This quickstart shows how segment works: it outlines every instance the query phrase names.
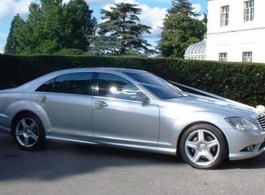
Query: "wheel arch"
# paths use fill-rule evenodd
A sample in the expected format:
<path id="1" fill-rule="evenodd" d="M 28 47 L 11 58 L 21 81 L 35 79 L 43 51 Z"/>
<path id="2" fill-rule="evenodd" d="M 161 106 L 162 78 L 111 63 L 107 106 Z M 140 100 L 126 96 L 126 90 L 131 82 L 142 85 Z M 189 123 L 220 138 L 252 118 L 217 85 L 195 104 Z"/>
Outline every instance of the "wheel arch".
<path id="1" fill-rule="evenodd" d="M 43 121 L 42 117 L 41 117 L 37 114 L 34 112 L 30 110 L 22 110 L 20 111 L 14 115 L 14 116 L 11 122 L 11 134 L 14 135 L 14 130 L 13 132 L 14 128 L 15 122 L 19 117 L 20 116 L 24 114 L 29 113 L 34 115 L 39 118 L 39 119 L 41 122 L 44 129 L 45 136 L 46 134 L 46 130 L 45 123 Z"/>
<path id="2" fill-rule="evenodd" d="M 177 142 L 176 150 L 176 154 L 178 154 L 178 151 L 180 151 L 180 141 L 183 135 L 190 127 L 200 124 L 205 124 L 210 125 L 220 130 L 220 131 L 224 137 L 227 147 L 227 158 L 229 155 L 229 146 L 226 135 L 224 133 L 220 128 L 212 123 L 205 121 L 197 121 L 192 123 L 191 123 L 186 126 L 183 129 L 178 137 Z"/>
<path id="3" fill-rule="evenodd" d="M 14 137 L 15 141 L 19 147 L 20 148 L 24 150 L 30 151 L 43 148 L 44 145 L 45 147 L 46 136 L 46 132 L 44 127 L 43 122 L 39 116 L 35 113 L 31 111 L 27 110 L 23 110 L 15 114 L 12 120 L 11 129 L 11 133 Z M 21 120 L 24 120 L 24 125 L 22 124 L 23 128 L 21 130 L 20 128 L 21 124 Z M 25 121 L 30 121 L 30 124 Z M 15 134 L 18 132 L 19 130 L 19 134 Z"/>

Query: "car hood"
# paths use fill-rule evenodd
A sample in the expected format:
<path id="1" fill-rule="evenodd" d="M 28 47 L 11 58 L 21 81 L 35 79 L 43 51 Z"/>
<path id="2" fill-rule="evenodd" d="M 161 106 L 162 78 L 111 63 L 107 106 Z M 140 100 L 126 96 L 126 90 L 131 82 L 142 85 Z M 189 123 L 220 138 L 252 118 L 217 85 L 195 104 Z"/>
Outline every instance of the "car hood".
<path id="1" fill-rule="evenodd" d="M 211 112 L 223 115 L 226 117 L 237 116 L 247 118 L 252 118 L 258 116 L 255 112 L 255 108 L 235 101 L 229 100 L 227 98 L 227 101 L 223 100 L 196 95 L 197 96 L 192 96 L 188 95 L 190 96 L 184 96 L 180 98 L 172 99 L 166 101 L 166 102 L 175 104 L 180 105 L 186 105 L 184 106 L 190 109 L 186 109 L 193 112 L 200 112 L 198 111 L 207 112 Z M 186 108 L 182 108 L 182 110 L 184 109 Z"/>

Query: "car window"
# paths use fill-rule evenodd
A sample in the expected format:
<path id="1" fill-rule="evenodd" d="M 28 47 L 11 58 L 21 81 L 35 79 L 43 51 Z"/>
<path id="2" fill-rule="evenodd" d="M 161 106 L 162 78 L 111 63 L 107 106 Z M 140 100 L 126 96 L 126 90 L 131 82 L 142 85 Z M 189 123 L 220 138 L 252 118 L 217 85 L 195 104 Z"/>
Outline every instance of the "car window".
<path id="1" fill-rule="evenodd" d="M 52 79 L 46 82 L 36 89 L 36 91 L 45 92 L 53 92 L 54 84 L 54 80 L 56 79 Z"/>
<path id="2" fill-rule="evenodd" d="M 62 75 L 48 81 L 39 87 L 36 91 L 46 92 L 50 92 L 63 93 L 75 94 L 92 95 L 92 73 L 88 73 L 84 72 L 82 73 L 71 73 Z"/>
<path id="3" fill-rule="evenodd" d="M 99 73 L 98 80 L 98 96 L 108 97 L 119 98 L 117 99 L 135 100 L 136 95 L 139 91 L 140 93 L 140 89 L 132 83 L 124 78 L 121 77 L 113 74 L 103 73 Z"/>
<path id="4" fill-rule="evenodd" d="M 138 82 L 147 89 L 153 93 L 153 94 L 162 99 L 167 99 L 178 98 L 183 96 L 181 91 L 175 88 L 170 84 L 161 78 L 149 73 L 128 73 L 128 72 L 124 74 L 126 74 Z"/>

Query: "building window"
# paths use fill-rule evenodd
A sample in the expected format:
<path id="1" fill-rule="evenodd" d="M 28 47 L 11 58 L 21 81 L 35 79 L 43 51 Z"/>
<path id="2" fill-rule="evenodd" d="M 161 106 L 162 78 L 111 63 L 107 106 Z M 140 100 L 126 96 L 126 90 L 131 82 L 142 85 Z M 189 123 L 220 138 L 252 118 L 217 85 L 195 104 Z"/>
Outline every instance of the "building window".
<path id="1" fill-rule="evenodd" d="M 229 6 L 225 6 L 221 7 L 221 26 L 227 26 L 229 22 Z"/>
<path id="2" fill-rule="evenodd" d="M 219 61 L 225 61 L 226 63 L 227 59 L 227 53 L 219 53 Z"/>
<path id="3" fill-rule="evenodd" d="M 254 0 L 248 0 L 250 1 L 245 1 L 244 4 L 244 21 L 246 22 L 255 20 L 254 19 Z"/>
<path id="4" fill-rule="evenodd" d="M 245 62 L 252 62 L 252 52 L 243 52 L 243 57 L 242 61 Z"/>

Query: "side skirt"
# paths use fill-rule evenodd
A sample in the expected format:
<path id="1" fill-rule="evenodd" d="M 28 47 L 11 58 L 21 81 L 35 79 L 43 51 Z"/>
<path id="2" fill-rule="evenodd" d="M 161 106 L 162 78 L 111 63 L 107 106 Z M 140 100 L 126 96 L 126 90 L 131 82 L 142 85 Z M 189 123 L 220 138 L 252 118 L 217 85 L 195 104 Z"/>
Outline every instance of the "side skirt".
<path id="1" fill-rule="evenodd" d="M 176 149 L 169 148 L 165 148 L 148 146 L 142 146 L 130 144 L 125 144 L 117 143 L 102 141 L 96 141 L 80 139 L 70 138 L 64 138 L 55 136 L 47 135 L 46 137 L 47 139 L 65 141 L 79 143 L 91 144 L 93 145 L 106 146 L 122 148 L 130 149 L 135 150 L 152 152 L 171 155 L 176 155 Z"/>

